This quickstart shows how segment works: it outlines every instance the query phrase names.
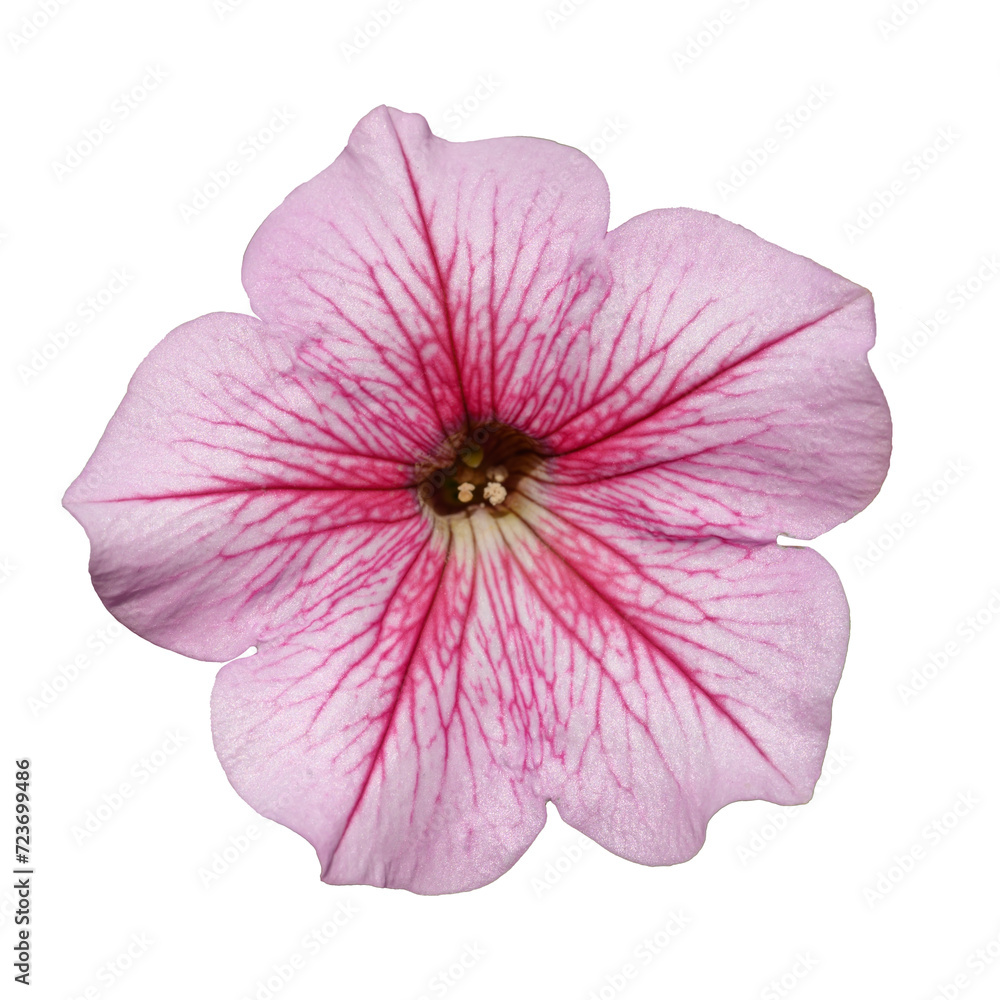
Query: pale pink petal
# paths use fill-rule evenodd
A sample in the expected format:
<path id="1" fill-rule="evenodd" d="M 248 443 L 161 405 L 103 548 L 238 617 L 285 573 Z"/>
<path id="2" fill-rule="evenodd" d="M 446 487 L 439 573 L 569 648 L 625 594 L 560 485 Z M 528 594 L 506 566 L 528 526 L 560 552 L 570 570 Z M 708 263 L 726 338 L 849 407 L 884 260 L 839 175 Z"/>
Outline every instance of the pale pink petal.
<path id="1" fill-rule="evenodd" d="M 536 774 L 544 750 L 537 717 L 545 708 L 543 678 L 527 671 L 516 636 L 507 648 L 518 593 L 508 589 L 507 559 L 488 515 L 481 511 L 477 517 L 437 531 L 392 585 L 373 592 L 364 615 L 354 614 L 356 597 L 349 592 L 331 605 L 327 622 L 300 631 L 280 645 L 263 645 L 256 655 L 234 661 L 220 671 L 213 694 L 212 718 L 216 749 L 234 787 L 257 810 L 304 835 L 316 847 L 326 882 L 363 883 L 437 893 L 470 889 L 494 880 L 517 860 L 545 823 L 545 809 Z"/>
<path id="2" fill-rule="evenodd" d="M 198 658 L 221 660 L 238 655 L 259 640 L 282 632 L 290 622 L 325 617 L 332 592 L 390 572 L 429 532 L 412 489 L 414 457 L 422 451 L 421 427 L 411 420 L 381 422 L 365 410 L 357 392 L 330 378 L 307 341 L 293 349 L 285 336 L 272 335 L 253 317 L 214 313 L 177 328 L 143 362 L 88 464 L 63 501 L 85 528 L 92 543 L 91 572 L 97 592 L 116 618 L 149 640 Z M 350 572 L 334 570 L 344 559 L 353 561 Z"/>
<path id="3" fill-rule="evenodd" d="M 566 821 L 620 856 L 648 864 L 676 863 L 691 857 L 703 844 L 708 818 L 729 801 L 760 798 L 786 805 L 808 801 L 820 772 L 830 730 L 832 700 L 845 662 L 849 610 L 835 571 L 814 550 L 711 539 L 653 540 L 594 516 L 567 517 L 522 498 L 513 504 L 517 515 L 498 522 L 518 572 L 511 581 L 525 612 L 509 624 L 508 644 L 520 652 L 524 672 L 548 679 L 553 717 L 548 729 L 544 788 Z"/>
<path id="4" fill-rule="evenodd" d="M 654 865 L 684 861 L 700 848 L 710 816 L 727 802 L 757 797 L 788 805 L 809 799 L 828 740 L 831 702 L 843 664 L 847 638 L 846 602 L 835 573 L 814 551 L 711 540 L 652 542 L 595 521 L 572 523 L 521 498 L 514 514 L 495 520 L 483 511 L 434 537 L 366 617 L 342 626 L 340 607 L 332 606 L 330 620 L 222 669 L 213 696 L 213 726 L 218 754 L 236 788 L 255 809 L 305 835 L 318 851 L 325 881 L 395 886 L 433 893 L 473 888 L 494 879 L 512 865 L 543 825 L 545 800 L 553 799 L 566 820 L 620 856 Z"/>
<path id="5" fill-rule="evenodd" d="M 370 112 L 355 128 L 346 149 L 330 167 L 292 192 L 258 229 L 245 254 L 243 280 L 255 312 L 264 319 L 320 337 L 335 370 L 373 373 L 408 406 L 433 412 L 429 423 L 444 434 L 490 415 L 507 422 L 535 404 L 540 391 L 558 394 L 568 390 L 562 381 L 587 355 L 568 332 L 590 319 L 606 292 L 607 276 L 593 265 L 608 223 L 608 191 L 603 175 L 582 152 L 547 140 L 517 137 L 454 143 L 432 136 L 423 117 L 383 107 Z"/>
<path id="6" fill-rule="evenodd" d="M 679 208 L 635 217 L 608 236 L 604 249 L 613 275 L 612 291 L 592 324 L 587 365 L 565 372 L 575 391 L 556 412 L 546 407 L 521 426 L 556 456 L 545 472 L 557 485 L 545 492 L 545 503 L 567 511 L 583 505 L 609 518 L 673 537 L 716 535 L 765 539 L 781 533 L 809 539 L 850 517 L 870 502 L 882 484 L 889 460 L 890 422 L 884 398 L 865 357 L 875 338 L 872 301 L 869 292 L 810 260 L 773 245 L 741 227 L 706 213 Z"/>

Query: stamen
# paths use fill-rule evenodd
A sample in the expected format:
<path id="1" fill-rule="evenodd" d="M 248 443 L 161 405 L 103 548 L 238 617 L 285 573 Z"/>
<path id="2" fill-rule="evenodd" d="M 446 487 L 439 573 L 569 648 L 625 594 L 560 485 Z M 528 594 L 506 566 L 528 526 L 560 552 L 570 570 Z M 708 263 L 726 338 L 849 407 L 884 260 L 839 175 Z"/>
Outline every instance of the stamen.
<path id="1" fill-rule="evenodd" d="M 458 431 L 442 441 L 433 458 L 416 466 L 418 496 L 434 514 L 444 517 L 479 517 L 484 508 L 494 518 L 502 518 L 513 512 L 504 501 L 513 501 L 523 478 L 530 475 L 544 457 L 538 445 L 516 429 L 492 421 Z"/>
<path id="2" fill-rule="evenodd" d="M 483 494 L 485 499 L 495 506 L 502 502 L 507 497 L 507 490 L 498 482 L 493 481 L 486 484 L 483 489 Z"/>

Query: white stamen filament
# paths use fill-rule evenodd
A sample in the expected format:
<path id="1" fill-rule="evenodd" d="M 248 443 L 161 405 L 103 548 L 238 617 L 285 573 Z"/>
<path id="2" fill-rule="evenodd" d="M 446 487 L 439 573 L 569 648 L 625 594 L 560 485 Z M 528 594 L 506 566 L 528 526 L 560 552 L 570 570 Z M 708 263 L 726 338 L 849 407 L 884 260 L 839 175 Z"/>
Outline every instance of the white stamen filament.
<path id="1" fill-rule="evenodd" d="M 486 474 L 488 479 L 500 483 L 507 479 L 508 475 L 508 471 L 502 464 L 489 469 Z"/>
<path id="2" fill-rule="evenodd" d="M 459 501 L 466 503 L 472 500 L 474 489 L 473 483 L 464 482 L 459 485 L 458 492 L 458 497 Z"/>

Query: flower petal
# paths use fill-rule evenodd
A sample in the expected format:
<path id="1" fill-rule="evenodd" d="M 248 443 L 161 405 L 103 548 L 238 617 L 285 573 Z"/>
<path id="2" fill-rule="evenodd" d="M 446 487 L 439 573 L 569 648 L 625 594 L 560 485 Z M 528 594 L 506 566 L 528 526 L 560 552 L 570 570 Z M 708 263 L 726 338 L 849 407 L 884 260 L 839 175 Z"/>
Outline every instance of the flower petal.
<path id="1" fill-rule="evenodd" d="M 495 587 L 498 554 L 481 548 L 497 535 L 481 526 L 489 517 L 481 511 L 474 519 L 437 531 L 401 573 L 332 601 L 326 621 L 304 630 L 285 642 L 228 664 L 218 675 L 211 705 L 216 750 L 235 788 L 255 809 L 304 835 L 317 849 L 326 882 L 401 887 L 424 893 L 453 892 L 482 886 L 506 871 L 534 839 L 546 819 L 543 799 L 530 772 L 538 752 L 538 734 L 524 696 L 536 681 L 502 643 L 515 595 Z M 478 544 L 472 523 L 480 523 Z"/>
<path id="2" fill-rule="evenodd" d="M 712 539 L 654 540 L 596 517 L 568 518 L 521 497 L 513 504 L 519 518 L 500 521 L 500 529 L 521 572 L 519 584 L 532 592 L 531 611 L 511 624 L 523 637 L 523 670 L 553 677 L 551 691 L 555 715 L 545 790 L 566 821 L 617 854 L 649 865 L 686 861 L 703 846 L 708 818 L 729 801 L 760 798 L 787 805 L 808 801 L 819 775 L 830 731 L 832 699 L 844 666 L 849 627 L 847 603 L 836 573 L 814 550 Z"/>
<path id="3" fill-rule="evenodd" d="M 813 550 L 705 539 L 653 542 L 596 521 L 572 523 L 522 497 L 512 501 L 516 514 L 495 520 L 482 510 L 436 533 L 405 572 L 342 604 L 363 604 L 368 618 L 331 605 L 329 621 L 222 669 L 212 696 L 216 748 L 233 784 L 255 809 L 305 835 L 317 849 L 327 882 L 385 885 L 434 894 L 484 885 L 509 869 L 544 823 L 544 802 L 552 799 L 568 822 L 621 856 L 653 865 L 683 861 L 700 849 L 709 817 L 727 802 L 760 797 L 786 805 L 807 801 L 819 774 L 829 734 L 831 702 L 845 658 L 848 624 L 845 596 L 833 570 Z"/>
<path id="4" fill-rule="evenodd" d="M 320 338 L 333 363 L 351 371 L 376 371 L 386 392 L 398 395 L 444 436 L 471 421 L 494 416 L 507 423 L 534 404 L 539 390 L 560 394 L 563 370 L 581 348 L 563 333 L 590 318 L 607 288 L 592 264 L 606 231 L 609 199 L 604 176 L 582 152 L 547 140 L 519 137 L 455 143 L 432 136 L 423 117 L 382 107 L 369 113 L 354 130 L 346 149 L 329 168 L 295 190 L 260 226 L 244 258 L 243 280 L 255 312 L 264 319 Z"/>
<path id="5" fill-rule="evenodd" d="M 677 537 L 714 535 L 772 540 L 780 533 L 809 539 L 850 517 L 870 502 L 880 487 L 888 467 L 890 427 L 887 405 L 865 357 L 875 338 L 873 307 L 869 292 L 810 260 L 774 246 L 741 227 L 706 213 L 679 208 L 636 217 L 609 235 L 605 247 L 613 278 L 610 295 L 593 323 L 586 368 L 565 373 L 578 388 L 577 397 L 559 415 L 546 414 L 524 429 L 558 457 L 547 466 L 555 487 L 546 490 L 546 503 L 568 511 L 584 506 L 630 524 Z"/>
<path id="6" fill-rule="evenodd" d="M 92 543 L 91 570 L 95 588 L 110 611 L 128 627 L 156 643 L 201 659 L 231 659 L 259 640 L 282 634 L 291 622 L 322 615 L 329 593 L 350 585 L 351 575 L 331 571 L 347 557 L 375 573 L 422 541 L 428 530 L 412 490 L 411 458 L 422 446 L 411 423 L 357 419 L 356 399 L 326 373 L 306 342 L 293 348 L 286 337 L 269 333 L 257 319 L 231 314 L 211 314 L 181 326 L 166 337 L 143 362 L 86 468 L 65 494 L 64 503 L 85 528 Z"/>

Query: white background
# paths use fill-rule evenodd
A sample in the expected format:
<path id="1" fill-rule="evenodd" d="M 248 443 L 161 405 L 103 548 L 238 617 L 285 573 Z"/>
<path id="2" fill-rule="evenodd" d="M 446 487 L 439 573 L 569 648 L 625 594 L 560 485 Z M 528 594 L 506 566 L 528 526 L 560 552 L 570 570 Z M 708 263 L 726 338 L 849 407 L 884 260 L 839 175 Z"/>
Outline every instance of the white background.
<path id="1" fill-rule="evenodd" d="M 996 376 L 1000 279 L 988 261 L 1000 252 L 997 115 L 999 11 L 990 0 L 905 0 L 893 18 L 893 0 L 651 3 L 553 0 L 395 0 L 383 26 L 369 19 L 388 0 L 208 0 L 63 2 L 46 24 L 42 6 L 7 0 L 0 15 L 3 109 L 0 211 L 3 329 L 3 467 L 0 604 L 4 613 L 3 830 L 12 829 L 13 759 L 29 755 L 33 770 L 34 996 L 57 998 L 557 997 L 702 998 L 993 998 L 1000 992 L 1000 790 L 997 786 L 1000 622 Z M 811 804 L 794 809 L 740 802 L 711 820 L 706 847 L 689 864 L 657 869 L 627 863 L 584 841 L 554 815 L 522 861 L 490 887 L 444 897 L 322 884 L 310 844 L 252 812 L 229 786 L 211 747 L 208 700 L 216 667 L 172 654 L 114 627 L 88 582 L 88 541 L 59 498 L 87 460 L 141 358 L 176 324 L 214 310 L 249 310 L 239 280 L 241 255 L 255 228 L 292 188 L 332 162 L 358 118 L 380 102 L 425 115 L 437 133 L 456 140 L 526 133 L 587 149 L 610 179 L 613 225 L 650 208 L 685 205 L 720 213 L 873 289 L 880 330 L 871 358 L 896 424 L 891 473 L 867 511 L 813 543 L 840 570 L 852 607 L 852 644 L 835 708 L 827 775 Z M 231 159 L 241 170 L 197 215 L 181 212 Z M 113 125 L 93 151 L 65 170 L 69 152 L 105 117 Z M 4 978 L 11 976 L 11 890 L 0 887 Z M 119 271 L 124 273 L 91 318 L 86 305 Z M 294 119 L 278 133 L 262 132 L 278 111 Z M 132 793 L 115 810 L 103 805 L 124 782 Z M 353 40 L 366 21 L 374 35 L 362 49 Z M 252 161 L 243 143 L 262 137 Z"/>

